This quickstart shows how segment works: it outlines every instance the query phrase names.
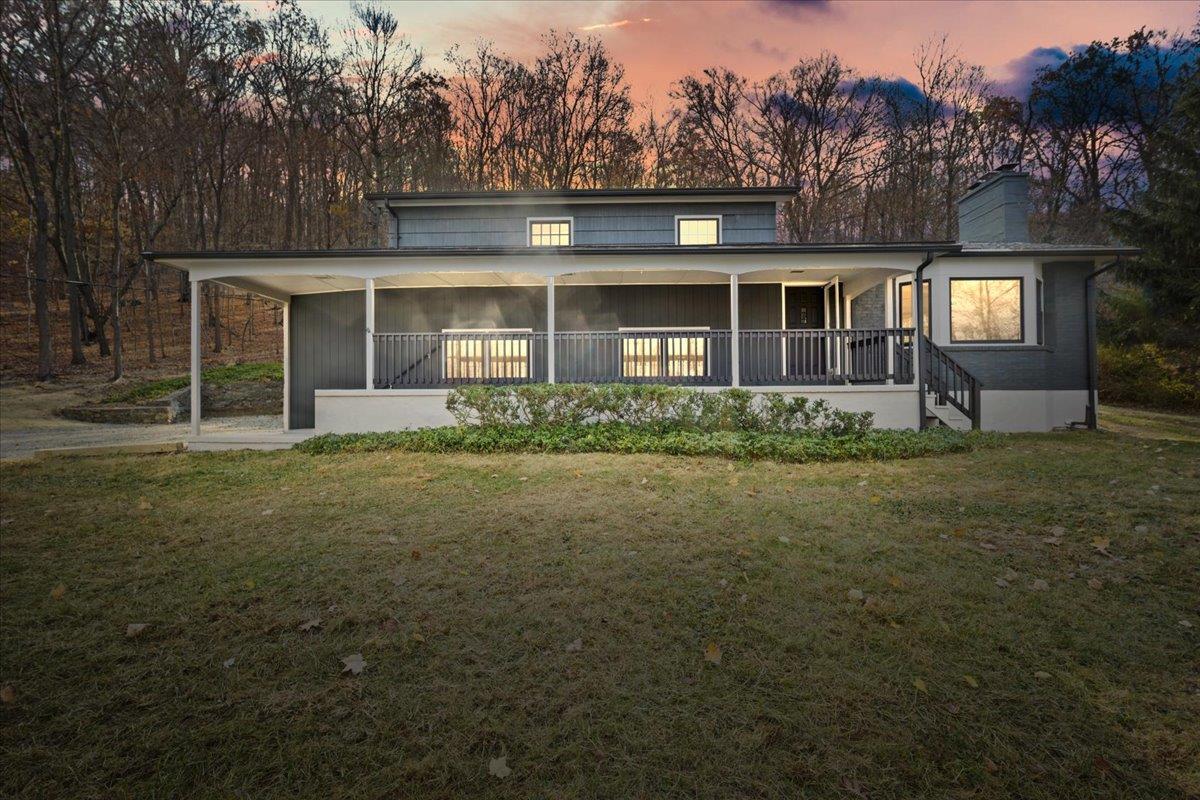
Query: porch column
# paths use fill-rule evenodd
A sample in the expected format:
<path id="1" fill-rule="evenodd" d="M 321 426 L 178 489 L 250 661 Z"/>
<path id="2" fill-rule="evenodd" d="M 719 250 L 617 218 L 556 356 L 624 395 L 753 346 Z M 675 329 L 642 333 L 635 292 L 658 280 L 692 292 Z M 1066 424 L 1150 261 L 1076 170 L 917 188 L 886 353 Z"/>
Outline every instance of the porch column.
<path id="1" fill-rule="evenodd" d="M 290 357 L 291 348 L 290 341 L 290 300 L 283 304 L 282 314 L 283 318 L 283 428 L 285 432 L 291 430 L 290 419 L 290 386 L 291 382 Z"/>
<path id="2" fill-rule="evenodd" d="M 190 417 L 191 436 L 200 437 L 201 401 L 201 282 L 193 278 L 190 283 Z"/>
<path id="3" fill-rule="evenodd" d="M 373 278 L 366 278 L 365 283 L 365 354 L 366 358 L 365 383 L 365 388 L 369 390 L 374 389 L 375 375 L 375 369 L 374 338 L 373 340 L 375 317 L 375 283 Z"/>
<path id="4" fill-rule="evenodd" d="M 552 274 L 546 278 L 547 291 L 547 320 L 546 324 L 547 336 L 547 381 L 552 384 L 556 382 L 555 337 L 556 326 L 555 319 L 555 278 Z"/>
<path id="5" fill-rule="evenodd" d="M 731 338 L 731 387 L 740 387 L 740 339 L 738 274 L 730 274 L 730 316 Z"/>

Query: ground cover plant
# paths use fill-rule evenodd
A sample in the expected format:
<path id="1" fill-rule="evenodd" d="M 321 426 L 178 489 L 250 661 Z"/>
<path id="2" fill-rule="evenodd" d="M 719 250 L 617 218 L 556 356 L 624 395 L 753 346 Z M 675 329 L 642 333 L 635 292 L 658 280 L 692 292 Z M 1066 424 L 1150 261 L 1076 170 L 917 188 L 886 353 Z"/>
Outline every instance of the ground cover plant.
<path id="1" fill-rule="evenodd" d="M 58 459 L 0 465 L 0 792 L 5 797 L 449 797 L 1174 798 L 1200 795 L 1200 708 L 1195 662 L 1200 648 L 1200 444 L 1108 434 L 1012 436 L 1005 447 L 900 461 L 798 465 L 655 455 L 344 453 L 318 458 L 295 452 Z"/>
<path id="2" fill-rule="evenodd" d="M 202 383 L 212 386 L 221 386 L 243 381 L 266 382 L 281 382 L 283 378 L 282 362 L 257 362 L 251 363 L 224 365 L 209 368 L 202 371 Z M 105 395 L 102 402 L 117 404 L 135 404 L 163 398 L 190 385 L 190 377 L 186 374 L 147 381 L 128 386 L 118 388 Z"/>

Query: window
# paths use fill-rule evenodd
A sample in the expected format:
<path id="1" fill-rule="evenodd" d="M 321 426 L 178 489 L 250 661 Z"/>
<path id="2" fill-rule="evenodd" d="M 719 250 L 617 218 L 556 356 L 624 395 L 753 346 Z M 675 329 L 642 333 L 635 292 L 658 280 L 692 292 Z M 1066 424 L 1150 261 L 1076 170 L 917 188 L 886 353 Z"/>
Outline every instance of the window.
<path id="1" fill-rule="evenodd" d="M 468 331 L 460 329 L 447 329 L 442 332 L 455 335 L 446 340 L 444 351 L 444 376 L 446 380 L 519 379 L 529 378 L 529 337 L 520 334 L 529 333 L 531 329 L 490 329 L 482 331 Z M 477 337 L 463 334 L 488 334 Z"/>
<path id="2" fill-rule="evenodd" d="M 676 217 L 676 239 L 678 245 L 715 245 L 720 243 L 720 217 L 695 218 L 687 217 Z"/>
<path id="3" fill-rule="evenodd" d="M 1044 295 L 1043 282 L 1040 278 L 1036 280 L 1036 308 L 1037 314 L 1036 323 L 1037 345 L 1044 345 L 1045 341 L 1044 332 L 1045 325 L 1044 320 L 1045 311 L 1044 306 Z"/>
<path id="4" fill-rule="evenodd" d="M 622 376 L 628 378 L 655 378 L 668 377 L 675 378 L 702 377 L 706 375 L 706 336 L 697 336 L 656 334 L 642 329 L 620 328 L 632 334 L 622 337 Z"/>
<path id="5" fill-rule="evenodd" d="M 913 312 L 912 281 L 898 284 L 898 311 L 897 315 L 900 327 L 907 328 L 914 327 Z M 922 294 L 922 314 L 924 333 L 926 337 L 932 337 L 931 320 L 931 282 L 923 279 Z"/>
<path id="6" fill-rule="evenodd" d="M 1019 278 L 998 278 L 974 279 L 952 278 L 950 282 L 950 330 L 952 342 L 980 342 L 1015 343 L 1023 341 L 1023 280 Z"/>
<path id="7" fill-rule="evenodd" d="M 555 246 L 570 246 L 572 242 L 572 220 L 566 219 L 529 219 L 529 244 L 534 247 Z"/>

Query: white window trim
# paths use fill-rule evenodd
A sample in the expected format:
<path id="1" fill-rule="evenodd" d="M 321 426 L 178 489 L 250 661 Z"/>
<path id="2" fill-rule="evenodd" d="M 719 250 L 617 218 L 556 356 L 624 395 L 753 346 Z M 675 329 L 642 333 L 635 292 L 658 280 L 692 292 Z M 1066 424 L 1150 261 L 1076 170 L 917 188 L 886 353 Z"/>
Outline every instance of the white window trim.
<path id="1" fill-rule="evenodd" d="M 709 219 L 715 219 L 717 223 L 717 240 L 716 245 L 723 244 L 723 215 L 719 214 L 695 214 L 693 215 L 675 215 L 673 224 L 674 228 L 674 237 L 675 245 L 680 245 L 679 236 L 680 227 L 678 223 L 682 220 Z M 714 246 L 712 245 L 688 245 L 691 246 Z"/>
<path id="2" fill-rule="evenodd" d="M 533 248 L 532 239 L 532 223 L 558 222 L 566 222 L 568 225 L 568 246 L 574 246 L 574 218 L 571 216 L 557 216 L 553 217 L 526 217 L 526 245 Z M 538 247 L 550 247 L 555 245 L 538 245 Z"/>

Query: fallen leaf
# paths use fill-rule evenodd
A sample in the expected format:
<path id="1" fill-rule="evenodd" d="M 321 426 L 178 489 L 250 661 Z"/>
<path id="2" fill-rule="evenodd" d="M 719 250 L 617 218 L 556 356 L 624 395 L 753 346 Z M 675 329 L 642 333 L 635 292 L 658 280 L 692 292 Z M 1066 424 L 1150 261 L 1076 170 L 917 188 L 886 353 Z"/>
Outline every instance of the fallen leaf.
<path id="1" fill-rule="evenodd" d="M 979 684 L 978 680 L 974 676 L 967 674 L 963 674 L 963 679 L 970 687 L 974 688 L 978 688 Z"/>
<path id="2" fill-rule="evenodd" d="M 1016 580 L 1021 576 L 1017 572 L 1010 568 L 1004 573 L 1002 577 L 1006 580 L 1011 582 Z"/>
<path id="3" fill-rule="evenodd" d="M 1193 626 L 1192 622 L 1186 619 L 1180 619 L 1178 622 L 1180 626 L 1187 628 L 1192 628 Z"/>
<path id="4" fill-rule="evenodd" d="M 10 684 L 5 684 L 0 690 L 0 701 L 7 704 L 15 703 L 16 695 L 14 687 Z"/>
<path id="5" fill-rule="evenodd" d="M 778 541 L 781 543 L 786 544 L 790 543 L 790 538 L 783 535 L 778 536 Z"/>
<path id="6" fill-rule="evenodd" d="M 1134 529 L 1135 533 L 1142 534 L 1148 533 L 1149 528 L 1146 524 L 1140 524 L 1136 525 Z"/>
<path id="7" fill-rule="evenodd" d="M 421 642 L 425 642 L 425 637 L 419 632 L 413 632 L 411 637 L 414 641 Z"/>
<path id="8" fill-rule="evenodd" d="M 649 482 L 647 477 L 643 477 L 640 482 L 640 485 L 645 485 Z"/>
<path id="9" fill-rule="evenodd" d="M 297 628 L 302 632 L 307 632 L 315 629 L 321 626 L 322 622 L 321 617 L 316 617 L 300 624 Z"/>
<path id="10" fill-rule="evenodd" d="M 580 652 L 583 647 L 583 643 L 581 639 L 577 639 L 565 645 L 564 650 L 567 652 Z"/>
<path id="11" fill-rule="evenodd" d="M 139 498 L 138 507 L 139 510 L 149 510 L 153 507 L 146 498 L 142 497 L 143 498 Z"/>
<path id="12" fill-rule="evenodd" d="M 979 545 L 980 548 L 985 550 L 992 551 L 997 550 L 996 545 L 988 542 L 981 542 Z"/>
<path id="13" fill-rule="evenodd" d="M 914 687 L 919 691 L 923 693 L 928 694 L 927 684 L 920 678 L 915 678 L 912 682 Z"/>
<path id="14" fill-rule="evenodd" d="M 995 578 L 995 585 L 1001 588 L 1006 588 L 1010 586 L 1010 582 L 1003 578 Z"/>
<path id="15" fill-rule="evenodd" d="M 1066 533 L 1065 527 L 1061 526 L 1053 526 L 1050 530 L 1052 536 L 1060 537 Z"/>
<path id="16" fill-rule="evenodd" d="M 236 661 L 236 657 L 231 657 L 223 662 L 223 667 L 227 669 L 232 667 Z"/>
<path id="17" fill-rule="evenodd" d="M 506 763 L 507 757 L 502 755 L 501 757 L 490 759 L 488 771 L 491 776 L 502 779 L 510 775 L 512 770 Z"/>
<path id="18" fill-rule="evenodd" d="M 341 659 L 344 665 L 342 672 L 349 672 L 355 675 L 360 674 L 364 669 L 366 665 L 361 653 L 354 653 Z"/>
<path id="19" fill-rule="evenodd" d="M 421 551 L 417 549 L 413 549 L 411 552 L 411 558 L 414 560 L 419 560 L 421 557 Z"/>
<path id="20" fill-rule="evenodd" d="M 718 644 L 714 642 L 709 642 L 704 651 L 704 660 L 714 665 L 721 665 L 722 651 Z"/>
<path id="21" fill-rule="evenodd" d="M 1040 670 L 1034 672 L 1034 677 L 1040 680 L 1048 679 L 1052 676 L 1050 673 L 1045 671 Z"/>
<path id="22" fill-rule="evenodd" d="M 882 503 L 882 497 L 878 495 L 872 495 L 869 500 L 870 503 L 876 505 Z"/>
<path id="23" fill-rule="evenodd" d="M 850 589 L 847 593 L 848 598 L 852 600 L 859 601 L 864 600 L 864 592 L 860 589 L 854 588 L 856 589 Z"/>
<path id="24" fill-rule="evenodd" d="M 1094 537 L 1092 541 L 1092 547 L 1101 553 L 1107 556 L 1111 556 L 1111 554 L 1107 551 L 1110 544 L 1110 537 Z"/>
<path id="25" fill-rule="evenodd" d="M 273 514 L 274 513 L 274 509 L 264 509 L 262 512 L 262 516 L 268 516 Z"/>
<path id="26" fill-rule="evenodd" d="M 754 497 L 758 495 L 758 491 L 754 489 L 749 489 L 745 491 L 746 495 L 750 497 Z"/>
<path id="27" fill-rule="evenodd" d="M 1030 588 L 1036 591 L 1044 591 L 1049 589 L 1049 585 L 1048 582 L 1042 579 L 1036 579 L 1031 583 Z"/>
<path id="28" fill-rule="evenodd" d="M 1093 758 L 1093 764 L 1098 771 L 1105 774 L 1112 772 L 1112 766 L 1103 756 L 1098 755 Z"/>
<path id="29" fill-rule="evenodd" d="M 1088 580 L 1087 584 L 1091 589 L 1095 590 L 1099 590 L 1103 588 L 1103 580 L 1093 577 Z"/>
<path id="30" fill-rule="evenodd" d="M 894 576 L 890 576 L 888 580 L 889 584 L 892 588 L 899 589 L 903 587 L 903 582 L 901 578 L 893 575 Z"/>
<path id="31" fill-rule="evenodd" d="M 580 470 L 575 470 L 573 474 L 574 474 L 574 477 L 578 478 L 582 478 L 584 473 Z"/>
<path id="32" fill-rule="evenodd" d="M 145 623 L 132 623 L 127 625 L 126 634 L 126 638 L 132 638 L 137 636 L 143 632 L 149 625 Z"/>
<path id="33" fill-rule="evenodd" d="M 60 583 L 53 588 L 50 593 L 50 597 L 53 599 L 58 600 L 62 599 L 65 595 L 67 591 L 65 584 Z"/>
<path id="34" fill-rule="evenodd" d="M 252 579 L 248 579 L 244 581 L 244 586 L 246 589 L 251 590 L 255 588 L 255 581 Z"/>
<path id="35" fill-rule="evenodd" d="M 986 771 L 993 774 L 999 771 L 999 767 L 994 761 L 989 758 L 985 757 L 984 762 L 984 767 Z"/>

